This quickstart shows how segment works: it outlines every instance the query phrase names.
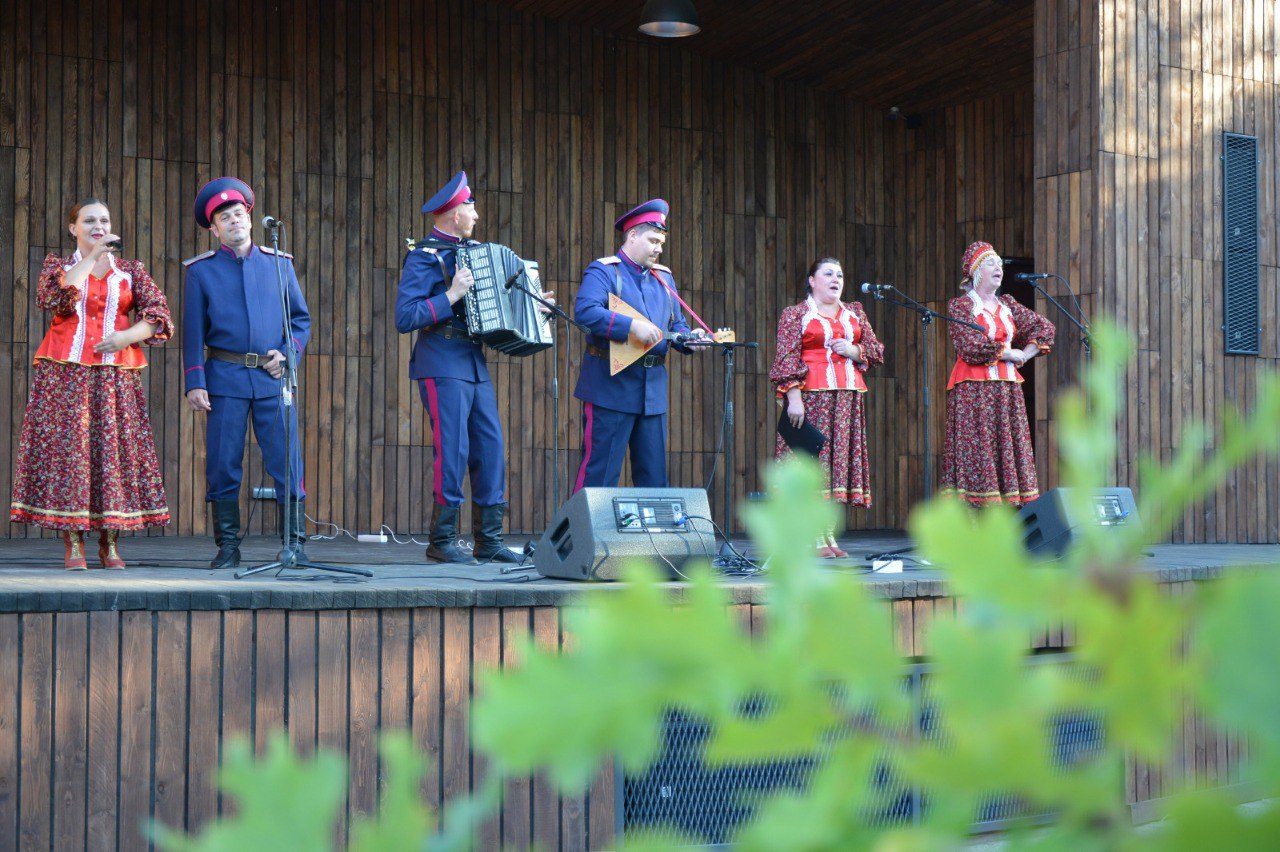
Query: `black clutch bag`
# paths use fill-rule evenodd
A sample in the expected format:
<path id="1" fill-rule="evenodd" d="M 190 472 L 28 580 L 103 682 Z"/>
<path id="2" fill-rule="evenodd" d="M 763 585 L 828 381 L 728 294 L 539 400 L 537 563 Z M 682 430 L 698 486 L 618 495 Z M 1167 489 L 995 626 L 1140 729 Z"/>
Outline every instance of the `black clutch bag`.
<path id="1" fill-rule="evenodd" d="M 825 443 L 825 436 L 806 418 L 800 427 L 793 426 L 784 406 L 778 424 L 778 433 L 793 451 L 803 452 L 817 458 L 820 454 Z"/>

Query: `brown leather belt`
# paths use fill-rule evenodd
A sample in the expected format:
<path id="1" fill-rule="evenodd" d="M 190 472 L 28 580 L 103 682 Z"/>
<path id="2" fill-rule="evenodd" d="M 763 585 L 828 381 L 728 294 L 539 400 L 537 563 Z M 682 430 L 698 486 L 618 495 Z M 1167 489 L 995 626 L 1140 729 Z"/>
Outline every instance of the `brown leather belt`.
<path id="1" fill-rule="evenodd" d="M 426 329 L 427 332 L 433 334 L 449 339 L 472 340 L 470 333 L 467 329 L 460 328 L 450 325 L 437 325 Z"/>
<path id="2" fill-rule="evenodd" d="M 241 365 L 250 368 L 265 368 L 266 363 L 271 360 L 272 356 L 256 353 L 239 353 L 212 347 L 207 347 L 207 356 L 212 359 Z"/>
<path id="3" fill-rule="evenodd" d="M 635 362 L 646 368 L 661 366 L 665 360 L 665 353 L 661 354 L 648 353 Z M 609 358 L 608 353 L 600 347 L 589 344 L 586 347 L 587 354 L 606 360 Z"/>

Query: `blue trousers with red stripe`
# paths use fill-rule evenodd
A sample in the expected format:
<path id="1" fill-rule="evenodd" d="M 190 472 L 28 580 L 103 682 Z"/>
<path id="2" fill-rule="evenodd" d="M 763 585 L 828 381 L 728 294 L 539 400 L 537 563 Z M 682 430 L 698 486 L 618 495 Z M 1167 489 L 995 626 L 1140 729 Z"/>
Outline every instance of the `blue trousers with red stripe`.
<path id="1" fill-rule="evenodd" d="M 207 448 L 206 457 L 207 501 L 236 500 L 240 492 L 244 451 L 246 445 L 248 420 L 252 417 L 255 437 L 260 447 L 266 472 L 273 478 L 278 498 L 282 501 L 285 493 L 284 478 L 285 459 L 284 432 L 287 418 L 293 455 L 290 471 L 293 486 L 291 494 L 294 499 L 305 499 L 301 445 L 298 438 L 296 408 L 283 406 L 280 397 L 259 398 L 255 399 L 210 395 L 211 409 L 207 416 Z"/>
<path id="2" fill-rule="evenodd" d="M 503 435 L 492 383 L 445 378 L 419 379 L 420 394 L 432 424 L 434 465 L 433 491 L 436 504 L 458 507 L 464 503 L 463 481 L 469 471 L 472 501 L 481 506 L 504 504 L 505 463 Z"/>
<path id="3" fill-rule="evenodd" d="M 583 434 L 584 454 L 574 489 L 575 493 L 583 487 L 616 487 L 620 479 L 626 452 L 630 449 L 632 480 L 635 487 L 668 487 L 666 450 L 667 414 L 646 415 L 625 413 L 590 403 L 583 403 Z"/>

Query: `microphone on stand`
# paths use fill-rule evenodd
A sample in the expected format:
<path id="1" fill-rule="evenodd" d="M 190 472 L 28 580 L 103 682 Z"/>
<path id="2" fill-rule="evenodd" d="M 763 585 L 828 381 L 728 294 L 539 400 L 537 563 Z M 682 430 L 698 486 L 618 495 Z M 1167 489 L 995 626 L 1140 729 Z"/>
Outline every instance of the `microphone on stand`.
<path id="1" fill-rule="evenodd" d="M 263 227 L 269 230 L 273 230 L 283 225 L 283 221 L 273 216 L 268 215 L 263 218 L 261 223 Z"/>
<path id="2" fill-rule="evenodd" d="M 1052 277 L 1052 273 L 1019 273 L 1014 276 L 1015 280 L 1028 282 L 1046 279 Z"/>
<path id="3" fill-rule="evenodd" d="M 873 294 L 894 290 L 894 285 L 890 284 L 875 284 L 864 282 L 861 286 L 861 292 L 865 294 Z"/>

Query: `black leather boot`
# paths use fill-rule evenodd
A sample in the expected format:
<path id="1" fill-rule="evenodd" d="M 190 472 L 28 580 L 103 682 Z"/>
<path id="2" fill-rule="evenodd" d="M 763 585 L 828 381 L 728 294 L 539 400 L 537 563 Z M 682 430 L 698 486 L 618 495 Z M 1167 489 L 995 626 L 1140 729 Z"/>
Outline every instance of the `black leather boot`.
<path id="1" fill-rule="evenodd" d="M 456 538 L 460 508 L 445 505 L 435 504 L 435 514 L 430 534 L 430 543 L 426 551 L 426 557 L 430 560 L 443 563 L 469 564 L 473 562 L 471 555 L 458 546 Z"/>
<path id="2" fill-rule="evenodd" d="M 237 568 L 240 564 L 241 557 L 239 549 L 241 528 L 239 504 L 238 500 L 218 500 L 212 502 L 214 535 L 219 551 L 208 567 L 212 569 Z"/>
<path id="3" fill-rule="evenodd" d="M 522 560 L 506 547 L 503 538 L 504 518 L 507 507 L 504 503 L 491 506 L 473 506 L 473 535 L 475 543 L 473 555 L 478 562 L 517 564 Z"/>
<path id="4" fill-rule="evenodd" d="M 290 538 L 286 543 L 283 538 L 285 515 L 283 505 L 278 503 L 277 508 L 278 528 L 282 537 L 282 544 L 295 552 L 297 559 L 304 560 L 308 558 L 303 548 L 307 538 L 305 531 L 306 527 L 305 504 L 301 502 L 294 502 L 290 504 L 291 514 Z"/>

